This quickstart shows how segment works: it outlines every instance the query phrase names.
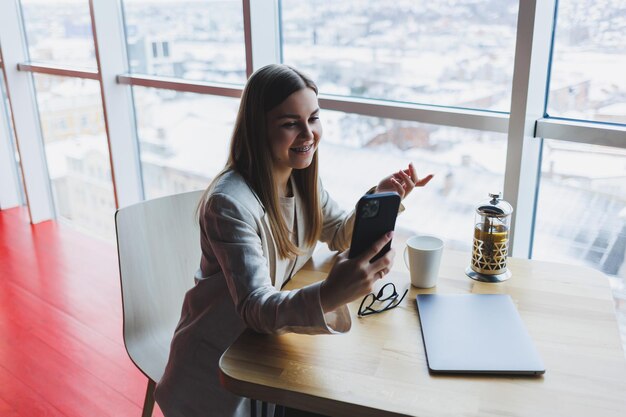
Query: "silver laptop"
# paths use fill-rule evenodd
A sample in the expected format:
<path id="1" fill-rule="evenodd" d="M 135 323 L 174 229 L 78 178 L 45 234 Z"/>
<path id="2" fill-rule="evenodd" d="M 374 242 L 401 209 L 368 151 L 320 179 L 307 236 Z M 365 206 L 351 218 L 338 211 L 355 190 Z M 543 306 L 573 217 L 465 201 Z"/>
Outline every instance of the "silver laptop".
<path id="1" fill-rule="evenodd" d="M 516 374 L 524 375 L 539 375 L 545 373 L 545 367 L 528 333 L 510 296 L 499 294 L 426 294 L 418 295 L 416 300 L 429 370 L 434 373 Z"/>

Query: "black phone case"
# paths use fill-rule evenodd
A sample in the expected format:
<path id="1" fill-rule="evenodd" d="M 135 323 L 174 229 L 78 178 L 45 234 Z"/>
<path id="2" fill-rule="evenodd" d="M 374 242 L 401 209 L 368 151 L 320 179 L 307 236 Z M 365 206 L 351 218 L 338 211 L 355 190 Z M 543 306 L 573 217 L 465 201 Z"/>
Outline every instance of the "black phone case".
<path id="1" fill-rule="evenodd" d="M 394 230 L 399 207 L 401 199 L 397 193 L 389 192 L 384 193 L 364 195 L 358 202 L 355 216 L 355 221 L 349 255 L 349 259 L 359 256 L 366 250 L 372 246 L 374 242 L 388 232 Z M 378 200 L 378 212 L 376 216 L 368 218 L 365 214 L 367 203 L 374 200 Z M 391 241 L 370 261 L 373 262 L 381 257 L 390 250 L 391 245 Z"/>

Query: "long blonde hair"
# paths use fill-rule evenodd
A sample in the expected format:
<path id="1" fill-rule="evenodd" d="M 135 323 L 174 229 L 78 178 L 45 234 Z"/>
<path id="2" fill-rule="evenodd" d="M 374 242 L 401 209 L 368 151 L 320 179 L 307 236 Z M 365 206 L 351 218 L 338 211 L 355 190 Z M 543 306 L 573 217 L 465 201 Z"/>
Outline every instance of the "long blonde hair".
<path id="1" fill-rule="evenodd" d="M 213 185 L 224 172 L 231 170 L 238 172 L 259 197 L 267 212 L 273 235 L 277 245 L 278 255 L 282 258 L 292 258 L 302 253 L 290 238 L 290 232 L 280 212 L 278 190 L 272 174 L 272 158 L 267 133 L 267 113 L 280 104 L 293 93 L 308 87 L 318 95 L 318 89 L 313 81 L 292 67 L 285 65 L 272 64 L 259 69 L 251 75 L 243 91 L 238 113 L 231 140 L 229 158 L 223 171 L 214 179 L 201 200 L 202 205 Z M 303 198 L 307 229 L 305 235 L 305 242 L 309 245 L 314 245 L 320 237 L 322 226 L 322 216 L 318 186 L 318 156 L 316 151 L 310 164 L 307 168 L 291 171 L 295 184 Z"/>

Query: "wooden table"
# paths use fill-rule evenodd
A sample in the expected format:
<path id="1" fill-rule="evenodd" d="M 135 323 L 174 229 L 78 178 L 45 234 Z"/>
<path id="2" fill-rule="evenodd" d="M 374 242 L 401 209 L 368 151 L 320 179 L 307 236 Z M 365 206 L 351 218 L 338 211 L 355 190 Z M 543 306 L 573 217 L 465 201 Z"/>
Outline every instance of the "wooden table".
<path id="1" fill-rule="evenodd" d="M 341 335 L 310 336 L 293 334 L 279 335 L 261 335 L 246 331 L 225 353 L 220 362 L 222 384 L 229 390 L 239 395 L 333 416 L 585 416 L 626 416 L 626 361 L 621 346 L 611 293 L 605 275 L 591 269 L 560 264 L 511 258 L 508 266 L 514 275 L 506 283 L 492 284 L 475 282 L 465 276 L 464 271 L 469 261 L 469 253 L 444 251 L 437 288 L 427 290 L 411 289 L 401 306 L 386 313 L 357 318 L 358 302 L 350 304 L 353 321 L 351 332 Z M 546 374 L 540 377 L 453 376 L 430 375 L 427 367 L 415 301 L 417 293 L 503 293 L 510 294 L 546 366 Z M 288 288 L 296 288 L 324 278 L 333 262 L 332 253 L 322 250 L 289 283 Z M 399 253 L 389 279 L 408 286 L 408 274 Z"/>

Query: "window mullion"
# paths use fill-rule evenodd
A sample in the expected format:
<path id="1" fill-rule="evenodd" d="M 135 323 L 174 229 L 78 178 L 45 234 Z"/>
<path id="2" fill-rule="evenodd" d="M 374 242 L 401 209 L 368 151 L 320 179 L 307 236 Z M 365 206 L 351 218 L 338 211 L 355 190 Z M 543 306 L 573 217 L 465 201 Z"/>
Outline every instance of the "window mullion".
<path id="1" fill-rule="evenodd" d="M 102 0 L 90 0 L 95 47 L 100 78 L 103 107 L 111 160 L 111 170 L 116 193 L 117 207 L 123 207 L 140 201 L 144 198 L 139 153 L 136 130 L 131 87 L 116 82 L 117 75 L 128 72 L 128 63 L 126 54 L 122 10 L 120 1 Z"/>
<path id="2" fill-rule="evenodd" d="M 511 230 L 510 253 L 515 256 L 529 258 L 531 254 L 536 203 L 540 172 L 542 140 L 534 137 L 535 124 L 545 113 L 545 96 L 547 90 L 552 31 L 554 20 L 555 0 L 531 0 L 519 2 L 514 73 L 513 78 L 511 109 L 509 123 L 504 196 L 515 208 L 513 215 Z"/>
<path id="3" fill-rule="evenodd" d="M 6 102 L 4 98 L 4 88 L 2 88 L 3 81 L 0 79 L 0 209 L 4 209 L 18 206 L 21 204 L 19 178 L 16 166 L 10 124 L 8 120 L 8 112 L 6 108 Z M 0 78 L 3 78 L 2 71 L 0 67 Z"/>
<path id="4" fill-rule="evenodd" d="M 537 121 L 536 136 L 542 138 L 581 143 L 607 146 L 626 149 L 626 126 L 622 125 L 606 123 L 601 123 L 594 121 L 571 120 L 555 118 L 544 118 Z"/>
<path id="5" fill-rule="evenodd" d="M 244 28 L 246 48 L 247 71 L 248 76 L 256 70 L 266 65 L 276 63 L 280 63 L 280 39 L 279 4 L 278 0 L 243 0 L 244 22 Z"/>
<path id="6" fill-rule="evenodd" d="M 32 75 L 28 72 L 22 72 L 18 70 L 18 63 L 28 61 L 28 52 L 22 25 L 22 19 L 20 7 L 18 1 L 1 1 L 0 6 L 0 41 L 2 45 L 3 61 L 6 80 L 7 93 L 10 99 L 11 112 L 13 117 L 16 140 L 20 154 L 21 166 L 30 218 L 32 223 L 36 223 L 54 218 L 55 214 L 51 187 L 48 170 Z"/>

